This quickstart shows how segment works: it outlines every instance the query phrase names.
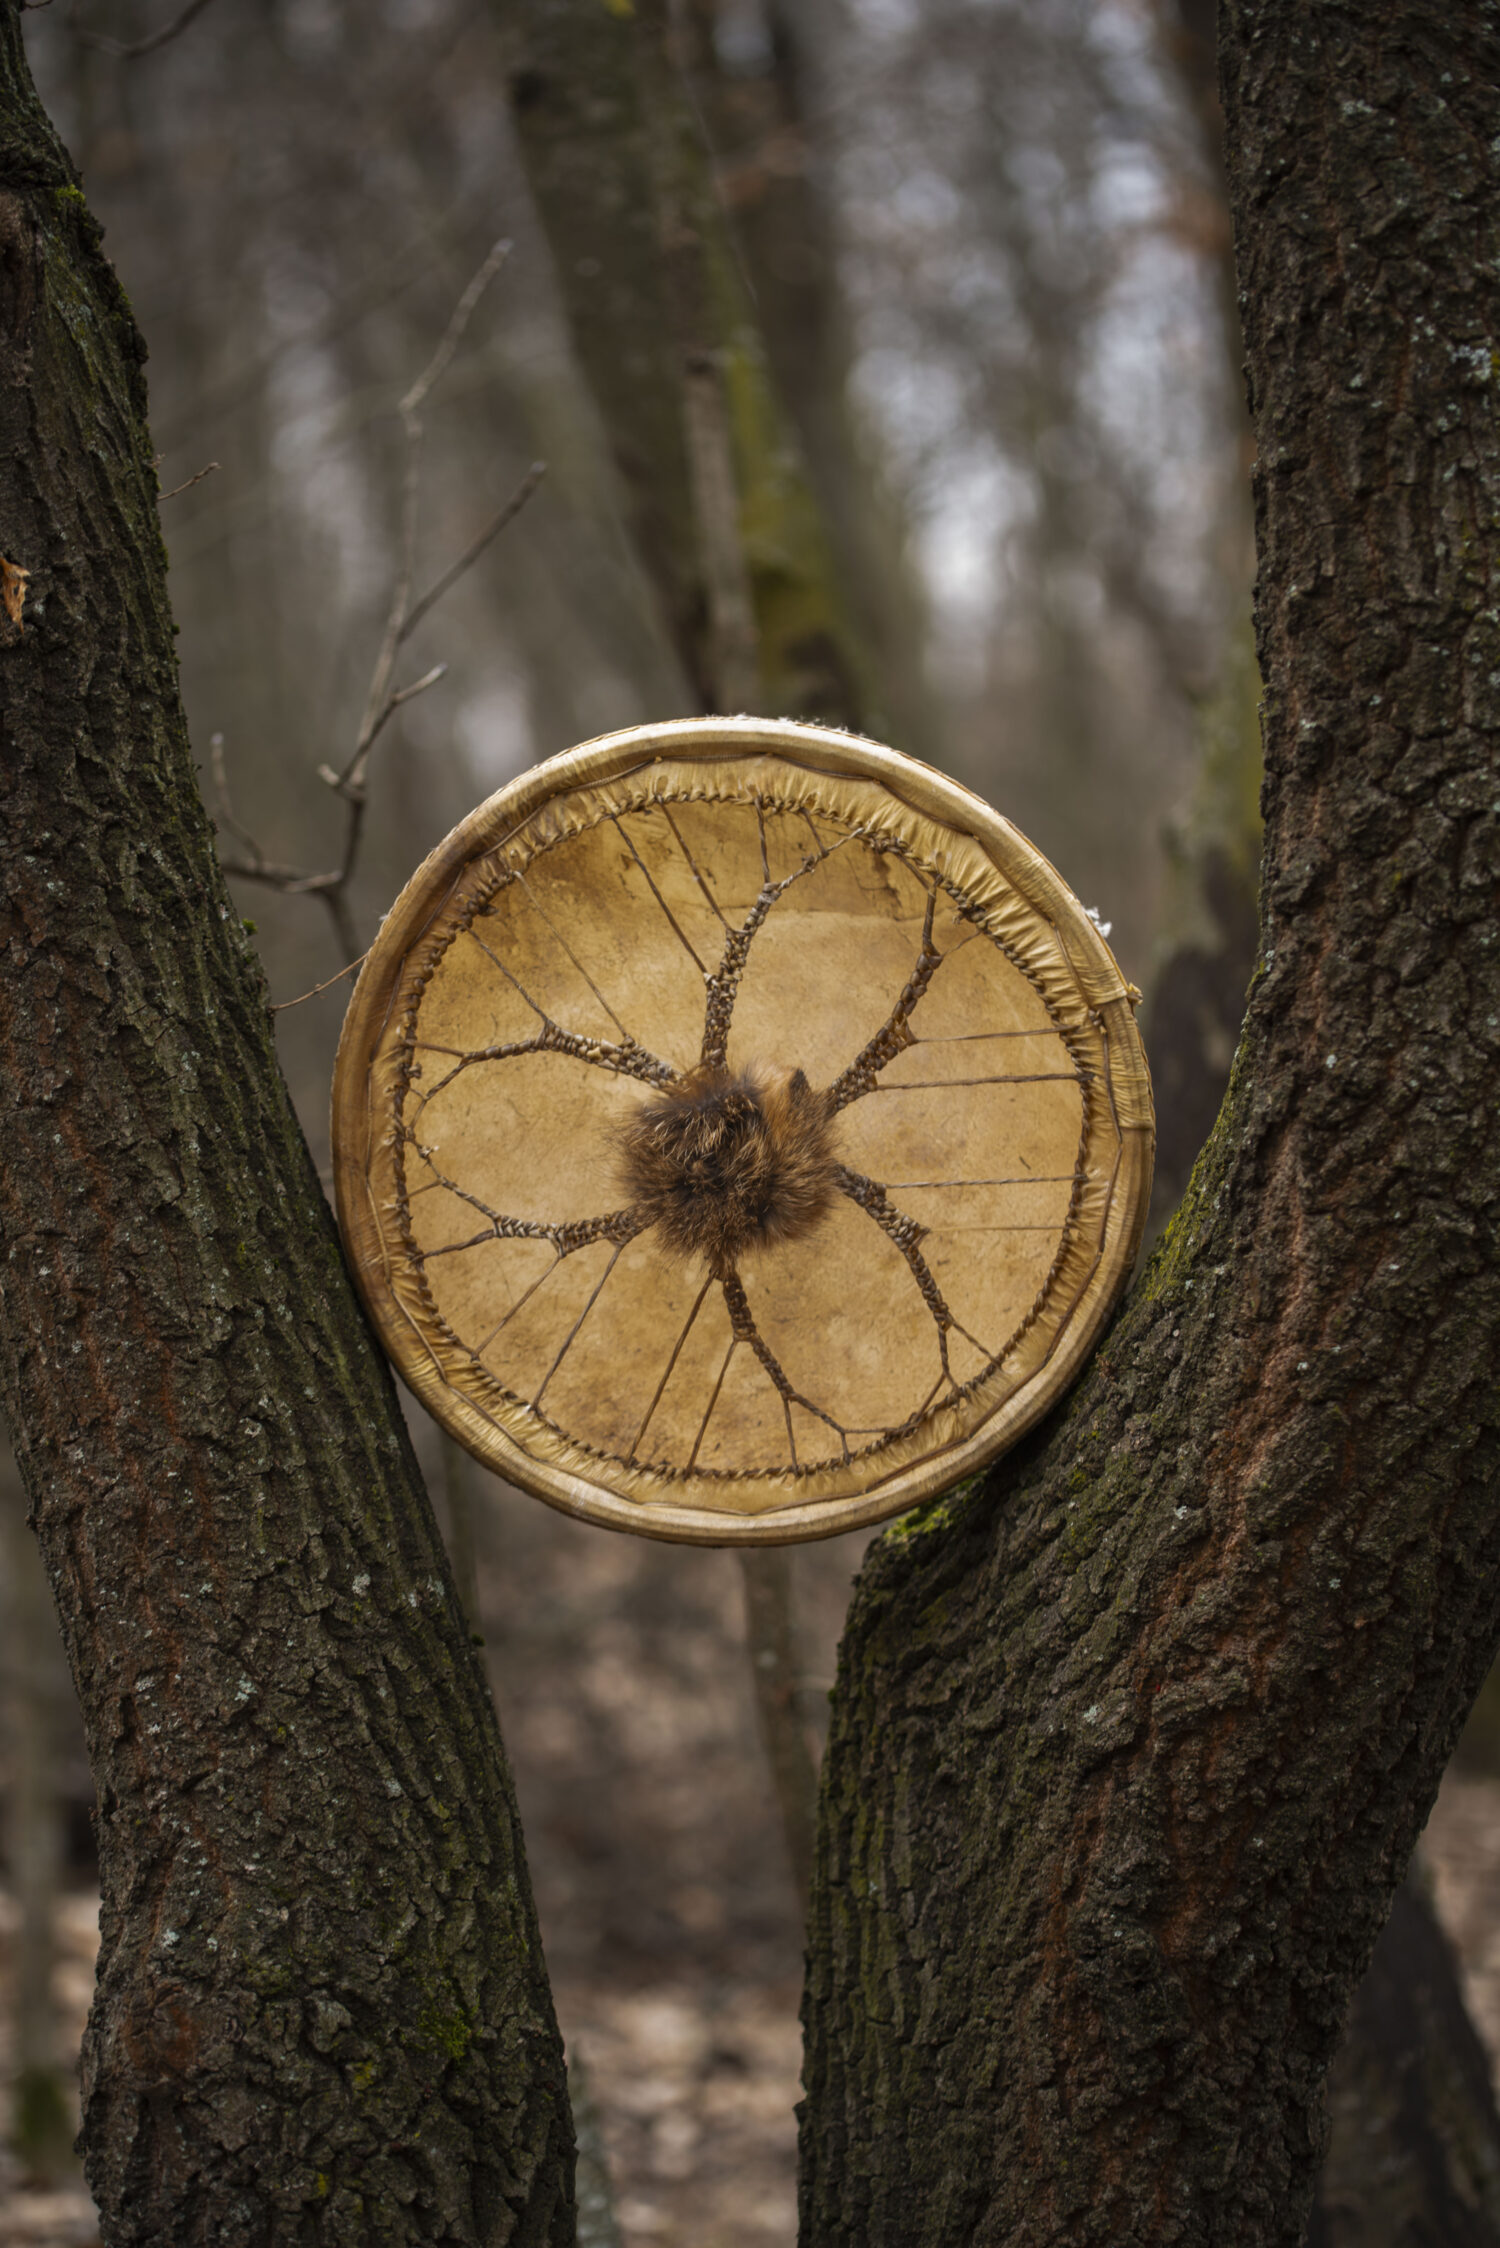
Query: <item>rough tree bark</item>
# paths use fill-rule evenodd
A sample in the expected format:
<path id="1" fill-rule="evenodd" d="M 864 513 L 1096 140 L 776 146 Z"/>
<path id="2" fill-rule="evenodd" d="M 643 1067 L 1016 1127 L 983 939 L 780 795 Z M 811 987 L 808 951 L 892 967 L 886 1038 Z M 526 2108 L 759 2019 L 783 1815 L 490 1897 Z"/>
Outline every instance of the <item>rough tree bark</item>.
<path id="1" fill-rule="evenodd" d="M 1500 2248 L 1500 2119 L 1487 2066 L 1465 2007 L 1458 1969 L 1421 1880 L 1407 1878 L 1353 2004 L 1326 2086 L 1330 2134 L 1308 2240 L 1330 2248 L 1407 2248 L 1418 2239 Z M 1223 1099 L 1257 949 L 1261 757 L 1259 695 L 1250 609 L 1253 537 L 1248 474 L 1224 478 L 1216 551 L 1227 604 L 1218 682 L 1198 711 L 1199 775 L 1177 851 L 1167 941 L 1148 994 L 1144 1023 L 1157 1103 L 1158 1144 L 1149 1239 L 1177 1206 Z M 1243 344 L 1233 259 L 1216 49 L 1217 0 L 1158 0 L 1160 35 L 1197 128 L 1199 179 L 1179 190 L 1196 196 L 1197 229 L 1215 279 L 1225 363 L 1238 403 Z"/>
<path id="2" fill-rule="evenodd" d="M 853 1603 L 827 1757 L 806 2008 L 803 2248 L 1175 2241 L 1289 2247 L 1303 2238 L 1323 2135 L 1321 2086 L 1348 2004 L 1500 1631 L 1500 1407 L 1492 1372 L 1500 1332 L 1496 747 L 1500 745 L 1500 453 L 1492 404 L 1500 314 L 1500 11 L 1488 0 L 1433 11 L 1412 0 L 1225 0 L 1222 28 L 1229 167 L 1257 437 L 1258 649 L 1267 693 L 1263 944 L 1232 1085 L 1181 1212 L 1070 1402 L 986 1482 L 910 1517 L 874 1549 Z"/>
<path id="3" fill-rule="evenodd" d="M 332 1224 L 276 1065 L 263 983 L 216 868 L 181 716 L 136 330 L 71 167 L 29 85 L 15 0 L 0 9 L 0 553 L 31 573 L 22 626 L 0 625 L 0 1380 L 84 1711 L 98 1791 L 103 1910 L 99 1989 L 85 2052 L 84 2154 L 109 2243 L 566 2243 L 573 2239 L 571 2134 L 563 2072 L 508 1776 L 491 1706 L 385 1368 L 356 1309 Z"/>

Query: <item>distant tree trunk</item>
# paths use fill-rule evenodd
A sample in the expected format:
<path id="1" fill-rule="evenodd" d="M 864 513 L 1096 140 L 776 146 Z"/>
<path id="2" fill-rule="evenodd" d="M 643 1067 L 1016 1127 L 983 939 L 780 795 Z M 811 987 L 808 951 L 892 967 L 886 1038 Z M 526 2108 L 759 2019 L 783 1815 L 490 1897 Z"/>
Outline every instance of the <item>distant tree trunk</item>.
<path id="1" fill-rule="evenodd" d="M 577 2135 L 577 2248 L 621 2248 L 620 2237 L 602 2125 L 593 2100 L 590 2075 L 576 2051 L 569 2056 L 569 2077 Z"/>
<path id="2" fill-rule="evenodd" d="M 769 373 L 795 431 L 801 463 L 817 501 L 847 606 L 877 687 L 871 726 L 909 753 L 940 764 L 938 711 L 924 675 L 924 602 L 918 575 L 903 557 L 899 519 L 856 422 L 849 390 L 854 344 L 841 285 L 841 244 L 829 182 L 827 109 L 839 92 L 823 81 L 818 50 L 818 11 L 789 0 L 766 0 L 763 50 L 753 63 L 726 64 L 723 46 L 735 12 L 726 0 L 685 0 L 679 10 L 687 53 L 687 75 L 712 145 L 721 202 L 749 282 Z"/>
<path id="3" fill-rule="evenodd" d="M 1179 1216 L 1068 1404 L 977 1489 L 921 1510 L 872 1549 L 850 1614 L 827 1754 L 806 2005 L 803 2248 L 1037 2248 L 1057 2242 L 1292 2248 L 1304 2240 L 1322 2147 L 1322 2080 L 1466 1709 L 1500 1638 L 1500 1414 L 1492 1374 L 1500 1338 L 1500 964 L 1493 946 L 1500 863 L 1494 772 L 1500 747 L 1500 452 L 1492 396 L 1500 306 L 1500 12 L 1487 0 L 1435 11 L 1408 0 L 1227 0 L 1222 13 L 1230 179 L 1257 443 L 1258 644 L 1266 691 L 1267 820 L 1262 951 L 1228 1099 Z"/>
<path id="4" fill-rule="evenodd" d="M 765 348 L 714 182 L 708 151 L 682 82 L 665 0 L 609 9 L 594 0 L 523 0 L 506 14 L 518 34 L 512 99 L 527 175 L 551 248 L 579 363 L 595 397 L 626 496 L 631 535 L 701 709 L 806 717 L 863 728 L 872 723 L 868 658 L 857 641 L 795 435 L 771 381 Z"/>
<path id="5" fill-rule="evenodd" d="M 0 555 L 31 573 L 22 625 L 0 625 L 0 1380 L 84 1711 L 98 1794 L 103 1896 L 99 1985 L 85 2052 L 84 2155 L 109 2244 L 571 2243 L 572 2152 L 562 2060 L 495 1717 L 384 1365 L 367 1332 L 275 1060 L 263 984 L 217 871 L 180 712 L 137 333 L 68 160 L 36 102 L 24 61 L 16 0 L 0 2 Z"/>
<path id="6" fill-rule="evenodd" d="M 1197 174 L 1174 184 L 1181 200 L 1191 200 L 1214 289 L 1222 378 L 1229 405 L 1212 549 L 1221 610 L 1217 672 L 1196 710 L 1198 768 L 1191 800 L 1173 844 L 1164 943 L 1147 998 L 1143 1026 L 1152 1063 L 1158 1118 L 1157 1163 L 1151 1214 L 1153 1233 L 1174 1211 L 1219 1110 L 1239 1032 L 1258 934 L 1257 891 L 1261 849 L 1259 688 L 1250 611 L 1254 562 L 1247 445 L 1250 429 L 1243 401 L 1243 341 L 1234 272 L 1215 38 L 1216 0 L 1157 0 L 1163 42 L 1175 65 L 1196 131 Z"/>
<path id="7" fill-rule="evenodd" d="M 13 1976 L 11 2148 L 25 2176 L 39 2184 L 55 2183 L 73 2169 L 70 2082 L 74 2054 L 64 2054 L 55 1985 L 57 1954 L 55 1910 L 65 1866 L 66 1817 L 60 1782 L 61 1702 L 67 1683 L 47 1579 L 26 1522 L 25 1496 L 4 1431 L 0 1428 L 0 1626 L 4 1633 L 0 1663 L 0 1705 L 6 1726 L 9 1787 L 3 1842 L 17 1920 L 12 1948 Z"/>
<path id="8" fill-rule="evenodd" d="M 1352 2005 L 1346 2034 L 1328 2081 L 1330 2139 L 1308 2237 L 1308 2248 L 1491 2248 L 1500 2240 L 1500 2134 L 1487 2056 L 1461 2002 L 1455 1962 L 1418 1879 L 1409 1874 L 1396 1893 L 1394 1909 Z"/>
<path id="9" fill-rule="evenodd" d="M 799 1651 L 793 1578 L 793 1549 L 770 1547 L 741 1552 L 747 1640 L 759 1725 L 781 1812 L 790 1870 L 799 1899 L 805 1911 L 810 1884 L 816 1819 L 817 1769 L 811 1738 L 803 1716 L 802 1659 Z"/>

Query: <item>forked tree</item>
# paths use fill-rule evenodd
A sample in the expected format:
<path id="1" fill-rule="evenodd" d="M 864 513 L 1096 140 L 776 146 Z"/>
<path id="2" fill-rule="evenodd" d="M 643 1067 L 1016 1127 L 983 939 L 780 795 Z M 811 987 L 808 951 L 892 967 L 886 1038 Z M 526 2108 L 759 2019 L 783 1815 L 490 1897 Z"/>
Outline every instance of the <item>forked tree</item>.
<path id="1" fill-rule="evenodd" d="M 1316 2173 L 1321 2082 L 1348 2001 L 1500 1628 L 1495 1104 L 1500 452 L 1493 403 L 1500 293 L 1500 7 L 1397 0 L 1225 0 L 1225 111 L 1255 425 L 1268 814 L 1263 946 L 1233 1085 L 1182 1212 L 1069 1402 L 989 1479 L 888 1533 L 864 1571 L 840 1667 L 811 1927 L 803 2215 L 806 2248 L 960 2248 L 971 2242 L 1297 2242 Z M 87 1723 L 100 1800 L 103 1952 L 85 2067 L 87 2161 L 109 2242 L 567 2242 L 573 2216 L 565 2086 L 500 1738 L 385 1371 L 363 1324 L 275 1062 L 262 980 L 215 865 L 179 704 L 137 337 L 70 165 L 30 90 L 16 0 L 0 5 L 0 553 L 7 565 L 0 639 L 0 1368 Z"/>

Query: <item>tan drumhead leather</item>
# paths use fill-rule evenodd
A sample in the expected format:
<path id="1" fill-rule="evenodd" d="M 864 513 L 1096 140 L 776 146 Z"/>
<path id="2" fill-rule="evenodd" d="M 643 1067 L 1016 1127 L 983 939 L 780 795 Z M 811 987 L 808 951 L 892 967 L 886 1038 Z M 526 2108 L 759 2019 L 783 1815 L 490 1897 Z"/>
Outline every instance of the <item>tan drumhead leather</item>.
<path id="1" fill-rule="evenodd" d="M 700 719 L 604 736 L 530 771 L 471 814 L 423 864 L 386 918 L 351 999 L 334 1078 L 333 1138 L 339 1219 L 364 1300 L 397 1367 L 430 1411 L 491 1469 L 568 1512 L 617 1527 L 692 1542 L 779 1542 L 827 1535 L 889 1516 L 973 1473 L 1019 1437 L 1074 1378 L 1133 1265 L 1149 1194 L 1154 1139 L 1149 1081 L 1127 986 L 1103 937 L 1048 863 L 998 815 L 958 785 L 896 752 L 832 730 L 752 719 Z"/>

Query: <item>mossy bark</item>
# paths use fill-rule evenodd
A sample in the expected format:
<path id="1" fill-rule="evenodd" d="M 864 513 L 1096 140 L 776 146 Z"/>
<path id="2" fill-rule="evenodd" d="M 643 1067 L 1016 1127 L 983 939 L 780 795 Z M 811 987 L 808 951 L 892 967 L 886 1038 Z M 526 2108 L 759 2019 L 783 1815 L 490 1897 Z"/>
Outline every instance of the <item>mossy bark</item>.
<path id="1" fill-rule="evenodd" d="M 1262 948 L 1229 1095 L 1179 1214 L 1069 1403 L 978 1489 L 918 1513 L 873 1548 L 851 1611 L 827 1755 L 806 2009 L 803 2248 L 1174 2242 L 1289 2248 L 1303 2239 L 1323 2140 L 1323 2077 L 1468 1704 L 1500 1639 L 1500 1398 L 1493 1371 L 1500 1342 L 1500 976 L 1494 915 L 1500 883 L 1500 448 L 1493 401 L 1500 342 L 1500 11 L 1486 0 L 1434 12 L 1409 0 L 1227 0 L 1221 12 L 1230 179 L 1255 428 L 1259 655 L 1267 696 Z"/>
<path id="2" fill-rule="evenodd" d="M 511 1790 L 491 1704 L 384 1366 L 355 1304 L 332 1223 L 276 1064 L 263 981 L 218 873 L 182 721 L 137 333 L 68 160 L 31 91 L 15 0 L 0 4 L 0 554 L 31 571 L 23 622 L 0 645 L 0 1379 L 86 1722 L 98 1794 L 103 1905 L 99 1984 L 85 2049 L 84 2156 L 108 2243 L 568 2243 L 573 2237 L 570 2134 L 564 2078 Z"/>

